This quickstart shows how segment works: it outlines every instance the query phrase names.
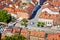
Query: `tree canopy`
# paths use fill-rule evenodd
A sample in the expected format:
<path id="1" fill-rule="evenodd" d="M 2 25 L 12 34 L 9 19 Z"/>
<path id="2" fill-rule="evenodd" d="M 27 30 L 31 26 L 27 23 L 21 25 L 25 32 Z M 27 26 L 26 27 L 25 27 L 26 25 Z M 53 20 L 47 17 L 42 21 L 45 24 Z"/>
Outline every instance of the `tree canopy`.
<path id="1" fill-rule="evenodd" d="M 37 25 L 39 27 L 44 27 L 45 23 L 43 22 L 38 22 Z"/>
<path id="2" fill-rule="evenodd" d="M 27 21 L 26 19 L 22 19 L 21 21 L 21 25 L 25 26 L 26 27 L 27 27 L 27 23 L 26 25 Z"/>
<path id="3" fill-rule="evenodd" d="M 2 22 L 6 23 L 10 22 L 11 18 L 11 16 L 12 15 L 8 14 L 8 12 L 4 10 L 0 10 L 0 22 Z"/>
<path id="4" fill-rule="evenodd" d="M 26 40 L 26 38 L 24 36 L 17 34 L 12 36 L 11 37 L 7 36 L 4 38 L 1 39 L 3 40 Z"/>

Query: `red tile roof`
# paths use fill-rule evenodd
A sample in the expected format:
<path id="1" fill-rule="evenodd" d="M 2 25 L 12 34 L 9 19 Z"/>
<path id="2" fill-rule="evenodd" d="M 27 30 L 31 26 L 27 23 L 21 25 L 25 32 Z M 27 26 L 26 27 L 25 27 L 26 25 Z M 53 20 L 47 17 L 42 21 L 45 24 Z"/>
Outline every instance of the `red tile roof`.
<path id="1" fill-rule="evenodd" d="M 15 11 L 18 12 L 23 12 L 28 13 L 28 11 L 24 9 L 20 8 L 16 8 Z"/>
<path id="2" fill-rule="evenodd" d="M 48 8 L 53 11 L 59 11 L 59 8 L 58 7 L 60 6 L 59 2 L 60 4 L 60 1 L 58 0 L 53 0 L 51 1 L 47 1 L 44 3 L 44 7 L 44 8 Z M 45 5 L 47 3 L 49 3 L 49 5 Z M 54 8 L 57 7 L 57 9 Z"/>
<path id="3" fill-rule="evenodd" d="M 48 40 L 60 40 L 60 38 L 58 34 L 48 34 L 47 39 Z"/>
<path id="4" fill-rule="evenodd" d="M 50 1 L 46 1 L 44 4 L 43 9 L 46 8 L 47 8 L 52 11 L 55 12 L 59 12 L 60 10 L 59 8 L 60 4 L 59 5 L 60 0 L 48 0 Z M 46 12 L 41 12 L 40 16 L 38 17 L 46 19 L 52 19 L 55 25 L 56 25 L 60 24 L 60 17 L 59 19 L 60 15 L 60 14 L 50 14 Z M 44 5 L 47 3 L 49 3 L 49 5 Z"/>
<path id="5" fill-rule="evenodd" d="M 18 32 L 18 34 L 21 30 L 21 28 L 20 27 L 16 27 L 12 29 L 13 34 L 14 33 Z"/>
<path id="6" fill-rule="evenodd" d="M 28 35 L 29 31 L 27 30 L 21 30 L 21 33 L 20 34 L 26 37 L 28 37 L 29 33 Z"/>
<path id="7" fill-rule="evenodd" d="M 31 1 L 35 3 L 36 1 L 37 0 L 33 0 Z"/>
<path id="8" fill-rule="evenodd" d="M 11 13 L 15 13 L 16 15 L 15 10 L 14 8 L 5 8 L 3 9 Z"/>
<path id="9" fill-rule="evenodd" d="M 26 5 L 29 7 L 25 10 L 29 10 L 28 11 L 31 17 L 32 14 L 32 11 L 34 7 L 34 5 L 30 3 Z"/>
<path id="10" fill-rule="evenodd" d="M 50 14 L 46 12 L 42 12 L 39 17 L 41 18 L 48 19 L 49 19 L 53 20 L 54 24 L 55 25 L 59 25 L 60 23 L 60 14 Z"/>
<path id="11" fill-rule="evenodd" d="M 60 4 L 60 0 L 48 0 L 50 1 L 52 5 L 56 6 L 60 6 L 59 2 Z"/>
<path id="12" fill-rule="evenodd" d="M 31 31 L 30 36 L 34 36 L 41 37 L 45 37 L 45 32 L 43 32 L 33 31 L 35 30 Z"/>
<path id="13" fill-rule="evenodd" d="M 28 12 L 28 11 L 24 9 L 20 8 L 14 8 L 16 9 L 12 8 L 4 8 L 4 10 L 6 10 L 11 13 L 23 12 L 29 13 Z"/>

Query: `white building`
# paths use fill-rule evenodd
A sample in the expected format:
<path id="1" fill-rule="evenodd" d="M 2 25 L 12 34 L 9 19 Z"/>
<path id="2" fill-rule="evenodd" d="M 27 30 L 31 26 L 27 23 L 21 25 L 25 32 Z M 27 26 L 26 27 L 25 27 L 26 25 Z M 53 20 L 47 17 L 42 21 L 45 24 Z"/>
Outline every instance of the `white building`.
<path id="1" fill-rule="evenodd" d="M 42 11 L 42 12 L 46 12 L 45 11 L 49 13 L 50 14 L 59 14 L 59 12 L 52 11 L 48 8 L 44 8 Z M 55 8 L 56 8 L 56 7 L 55 6 Z"/>
<path id="2" fill-rule="evenodd" d="M 53 20 L 48 19 L 44 19 L 40 18 L 38 21 L 46 23 L 45 24 L 45 26 L 53 26 Z"/>

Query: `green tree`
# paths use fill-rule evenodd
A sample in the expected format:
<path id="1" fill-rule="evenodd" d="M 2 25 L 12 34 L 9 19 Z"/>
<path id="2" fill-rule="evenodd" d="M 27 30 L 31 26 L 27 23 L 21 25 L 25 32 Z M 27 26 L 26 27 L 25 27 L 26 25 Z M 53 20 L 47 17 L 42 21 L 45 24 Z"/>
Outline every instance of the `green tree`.
<path id="1" fill-rule="evenodd" d="M 26 27 L 27 26 L 26 22 L 27 24 L 27 20 L 26 19 L 22 19 L 21 24 L 22 25 Z"/>
<path id="2" fill-rule="evenodd" d="M 18 34 L 15 35 L 10 37 L 8 36 L 7 35 L 4 39 L 3 37 L 2 40 L 25 40 L 27 39 L 23 36 Z"/>
<path id="3" fill-rule="evenodd" d="M 6 37 L 1 40 L 10 40 L 12 39 L 8 36 L 6 36 Z"/>
<path id="4" fill-rule="evenodd" d="M 11 22 L 15 22 L 16 20 L 17 19 L 13 17 L 12 19 L 11 17 Z"/>
<path id="5" fill-rule="evenodd" d="M 0 22 L 2 22 L 6 23 L 10 22 L 11 18 L 11 15 L 7 13 L 8 12 L 4 10 L 0 10 Z"/>
<path id="6" fill-rule="evenodd" d="M 44 27 L 45 23 L 43 22 L 38 22 L 37 25 L 39 27 Z"/>

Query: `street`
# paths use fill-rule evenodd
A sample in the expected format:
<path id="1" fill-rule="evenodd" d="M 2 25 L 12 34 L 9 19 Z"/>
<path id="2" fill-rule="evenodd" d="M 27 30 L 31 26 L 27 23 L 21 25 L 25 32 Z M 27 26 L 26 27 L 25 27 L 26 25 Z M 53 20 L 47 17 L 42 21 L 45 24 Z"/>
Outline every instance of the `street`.
<path id="1" fill-rule="evenodd" d="M 47 33 L 55 33 L 60 32 L 60 29 L 52 29 L 48 27 L 37 27 L 37 23 L 40 18 L 39 19 L 39 15 L 40 15 L 43 8 L 43 6 L 41 5 L 35 5 L 37 6 L 33 9 L 32 13 L 33 13 L 31 17 L 31 21 L 30 19 L 27 23 L 27 27 L 21 27 L 28 30 L 32 30 L 43 31 Z M 14 23 L 18 25 L 21 23 L 17 22 L 18 23 Z"/>
<path id="2" fill-rule="evenodd" d="M 47 33 L 55 33 L 60 32 L 60 30 L 56 29 L 51 29 L 47 28 L 37 27 L 32 27 L 30 26 L 26 28 L 29 30 L 34 30 L 39 31 L 43 31 Z"/>
<path id="3" fill-rule="evenodd" d="M 41 7 L 41 5 L 39 10 L 37 10 L 35 17 L 33 19 L 29 20 L 27 24 L 29 25 L 27 26 L 32 26 L 36 27 L 36 24 L 38 21 L 40 13 L 41 12 L 43 7 Z M 30 24 L 33 22 L 35 24 Z M 39 7 L 39 6 L 38 5 L 38 7 Z"/>

